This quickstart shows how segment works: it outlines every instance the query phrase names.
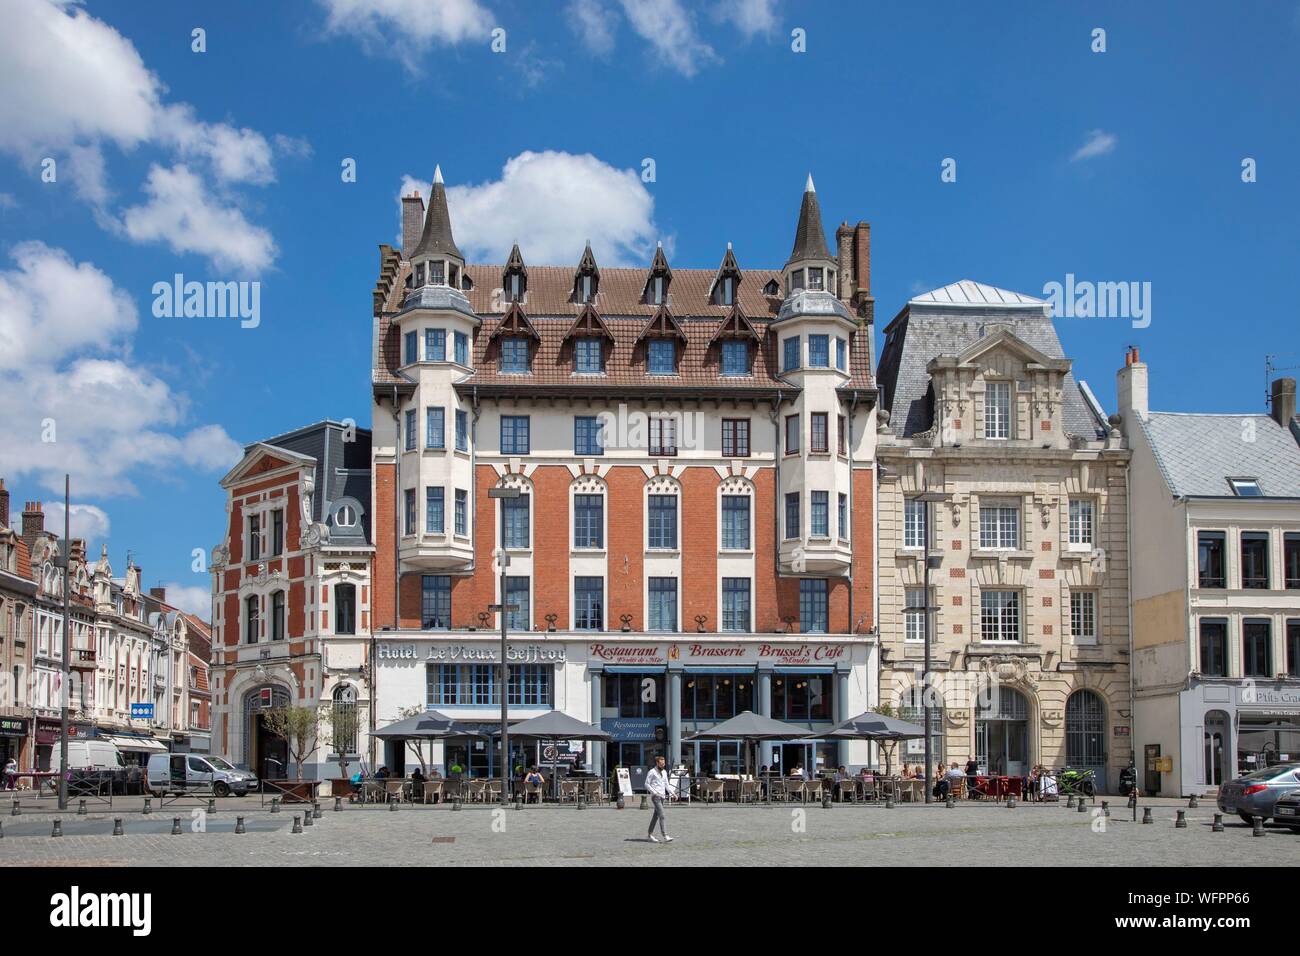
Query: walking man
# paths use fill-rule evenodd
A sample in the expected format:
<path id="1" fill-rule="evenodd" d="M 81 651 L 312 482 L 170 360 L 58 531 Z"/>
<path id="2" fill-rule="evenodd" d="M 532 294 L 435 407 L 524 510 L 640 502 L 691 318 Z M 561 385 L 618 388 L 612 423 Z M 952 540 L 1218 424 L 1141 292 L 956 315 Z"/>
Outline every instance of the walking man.
<path id="1" fill-rule="evenodd" d="M 664 756 L 657 756 L 655 765 L 648 773 L 645 781 L 653 806 L 653 814 L 650 822 L 648 834 L 649 840 L 656 843 L 660 842 L 654 831 L 657 822 L 665 843 L 672 842 L 673 838 L 666 833 L 664 805 L 669 795 L 669 780 Z"/>

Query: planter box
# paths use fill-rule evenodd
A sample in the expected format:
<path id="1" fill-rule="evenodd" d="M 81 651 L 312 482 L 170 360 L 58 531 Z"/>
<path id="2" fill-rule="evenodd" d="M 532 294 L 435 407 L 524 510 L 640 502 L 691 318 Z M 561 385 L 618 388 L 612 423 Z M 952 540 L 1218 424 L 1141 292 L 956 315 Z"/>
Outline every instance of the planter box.
<path id="1" fill-rule="evenodd" d="M 319 781 L 265 780 L 264 783 L 267 793 L 280 797 L 284 803 L 304 802 L 310 803 L 315 797 Z"/>
<path id="2" fill-rule="evenodd" d="M 349 797 L 356 793 L 357 789 L 349 778 L 330 778 L 327 782 L 330 788 L 329 796 Z"/>

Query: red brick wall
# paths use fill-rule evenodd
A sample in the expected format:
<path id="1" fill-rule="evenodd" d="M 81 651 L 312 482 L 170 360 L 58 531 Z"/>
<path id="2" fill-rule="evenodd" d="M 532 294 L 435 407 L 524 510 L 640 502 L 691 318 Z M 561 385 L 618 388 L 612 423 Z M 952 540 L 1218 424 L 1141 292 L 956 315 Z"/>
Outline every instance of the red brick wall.
<path id="1" fill-rule="evenodd" d="M 614 467 L 606 476 L 609 511 L 607 525 L 609 541 L 608 629 L 613 630 L 621 628 L 620 615 L 627 614 L 633 616 L 629 626 L 635 631 L 645 627 L 643 599 L 644 559 L 643 542 L 645 538 L 644 517 L 644 490 L 646 479 L 642 468 L 635 466 Z"/>
<path id="2" fill-rule="evenodd" d="M 717 548 L 718 544 L 718 487 L 720 480 L 716 471 L 710 467 L 693 467 L 682 473 L 681 527 L 682 579 L 678 586 L 682 589 L 680 629 L 684 632 L 696 632 L 698 627 L 695 620 L 697 615 L 705 615 L 704 629 L 709 632 L 718 631 L 718 615 Z"/>
<path id="3" fill-rule="evenodd" d="M 846 621 L 846 628 L 855 633 L 866 633 L 874 624 L 874 587 L 873 566 L 874 530 L 874 469 L 864 468 L 853 471 L 852 526 L 854 552 L 853 556 L 854 621 Z M 862 622 L 854 627 L 857 620 Z"/>
<path id="4" fill-rule="evenodd" d="M 570 622 L 569 570 L 570 526 L 569 486 L 572 480 L 569 470 L 562 466 L 540 466 L 530 475 L 537 496 L 533 513 L 533 532 L 535 580 L 534 585 L 534 619 L 541 628 L 546 628 L 545 614 L 556 614 L 556 628 L 567 629 Z"/>
<path id="5" fill-rule="evenodd" d="M 373 492 L 371 524 L 372 538 L 376 548 L 372 571 L 373 591 L 372 613 L 374 630 L 393 625 L 396 617 L 396 586 L 394 560 L 396 544 L 394 504 L 395 476 L 395 465 L 391 463 L 376 463 L 373 468 Z"/>

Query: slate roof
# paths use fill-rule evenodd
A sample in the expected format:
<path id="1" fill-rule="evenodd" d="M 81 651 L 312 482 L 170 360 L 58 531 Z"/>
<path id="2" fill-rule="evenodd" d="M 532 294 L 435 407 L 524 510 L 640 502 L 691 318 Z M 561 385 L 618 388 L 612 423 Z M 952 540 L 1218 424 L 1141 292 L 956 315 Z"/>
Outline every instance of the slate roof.
<path id="1" fill-rule="evenodd" d="M 415 249 L 411 254 L 412 259 L 425 255 L 450 255 L 463 261 L 463 257 L 455 243 L 453 236 L 445 188 L 439 167 L 435 172 L 430 200 L 421 237 Z"/>
<path id="2" fill-rule="evenodd" d="M 822 224 L 819 203 L 810 173 L 804 192 L 792 251 L 787 263 L 811 259 L 833 259 L 828 249 Z"/>
<path id="3" fill-rule="evenodd" d="M 1228 482 L 1229 478 L 1256 478 L 1265 498 L 1300 498 L 1300 446 L 1291 430 L 1282 428 L 1267 414 L 1214 414 L 1151 412 L 1142 426 L 1167 486 L 1175 496 L 1217 497 L 1236 497 Z"/>
<path id="4" fill-rule="evenodd" d="M 890 410 L 890 429 L 901 438 L 929 430 L 933 421 L 933 401 L 926 364 L 937 356 L 955 356 L 979 340 L 991 325 L 1004 325 L 1026 343 L 1051 358 L 1066 359 L 1045 301 L 967 280 L 914 297 L 885 330 L 886 339 L 877 371 L 881 406 Z M 1071 372 L 1065 376 L 1062 413 L 1066 432 L 1094 441 L 1105 437 L 1106 425 L 1083 396 Z"/>
<path id="5" fill-rule="evenodd" d="M 314 459 L 315 493 L 312 498 L 312 520 L 320 522 L 332 516 L 336 504 L 345 498 L 352 498 L 360 505 L 362 534 L 349 534 L 331 525 L 331 544 L 364 545 L 371 541 L 371 504 L 370 500 L 371 434 L 369 430 L 357 428 L 354 441 L 344 442 L 344 426 L 340 422 L 324 421 L 263 441 L 263 444 L 285 449 Z"/>

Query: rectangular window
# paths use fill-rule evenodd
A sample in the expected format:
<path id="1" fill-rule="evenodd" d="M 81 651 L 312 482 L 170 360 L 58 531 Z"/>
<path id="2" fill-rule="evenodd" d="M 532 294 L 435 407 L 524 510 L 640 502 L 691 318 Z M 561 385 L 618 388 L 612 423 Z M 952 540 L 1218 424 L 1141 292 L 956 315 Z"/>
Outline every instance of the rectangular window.
<path id="1" fill-rule="evenodd" d="M 1020 614 L 1020 594 L 1016 591 L 999 591 L 987 590 L 981 592 L 981 640 L 985 642 L 1021 642 Z"/>
<path id="2" fill-rule="evenodd" d="M 788 415 L 785 421 L 786 426 L 785 431 L 785 454 L 798 454 L 800 445 L 799 428 L 799 415 Z"/>
<path id="3" fill-rule="evenodd" d="M 504 535 L 504 547 L 511 549 L 526 549 L 530 547 L 529 496 L 522 493 L 519 497 L 501 499 L 502 522 Z"/>
<path id="4" fill-rule="evenodd" d="M 574 578 L 574 625 L 576 630 L 604 630 L 603 600 L 603 578 L 598 576 L 579 576 Z"/>
<path id="5" fill-rule="evenodd" d="M 800 364 L 800 338 L 796 336 L 783 340 L 783 362 L 782 371 L 790 371 L 799 368 Z"/>
<path id="6" fill-rule="evenodd" d="M 810 535 L 817 537 L 829 537 L 828 492 L 815 490 L 811 492 L 810 513 Z"/>
<path id="7" fill-rule="evenodd" d="M 826 633 L 828 629 L 828 582 L 824 579 L 800 579 L 800 633 Z"/>
<path id="8" fill-rule="evenodd" d="M 449 629 L 451 625 L 451 577 L 447 575 L 422 575 L 422 589 L 421 616 L 423 629 Z"/>
<path id="9" fill-rule="evenodd" d="M 284 550 L 284 510 L 277 509 L 272 512 L 271 541 L 271 556 L 280 556 Z"/>
<path id="10" fill-rule="evenodd" d="M 1284 533 L 1284 567 L 1285 581 L 1284 585 L 1286 589 L 1300 589 L 1300 533 Z"/>
<path id="11" fill-rule="evenodd" d="M 458 409 L 455 412 L 455 446 L 457 451 L 468 451 L 468 423 L 466 410 Z"/>
<path id="12" fill-rule="evenodd" d="M 575 436 L 574 441 L 575 454 L 580 455 L 595 456 L 603 454 L 602 431 L 599 418 L 595 416 L 575 416 L 574 423 Z"/>
<path id="13" fill-rule="evenodd" d="M 286 614 L 285 591 L 277 591 L 272 594 L 271 640 L 276 641 L 284 640 L 285 636 Z"/>
<path id="14" fill-rule="evenodd" d="M 335 622 L 334 633 L 339 634 L 356 634 L 356 586 L 352 584 L 339 584 L 334 586 L 335 614 Z"/>
<path id="15" fill-rule="evenodd" d="M 446 361 L 446 332 L 442 329 L 425 329 L 425 361 Z"/>
<path id="16" fill-rule="evenodd" d="M 261 535 L 261 515 L 254 514 L 249 517 L 249 561 L 255 561 L 260 560 L 262 540 Z"/>
<path id="17" fill-rule="evenodd" d="M 730 339 L 722 341 L 721 350 L 721 373 L 725 376 L 743 376 L 749 374 L 749 366 L 748 345 L 744 340 Z"/>
<path id="18" fill-rule="evenodd" d="M 742 458 L 749 457 L 750 451 L 749 419 L 722 419 L 722 456 L 729 458 Z"/>
<path id="19" fill-rule="evenodd" d="M 791 273 L 790 284 L 792 290 L 800 290 L 805 287 L 804 274 L 804 270 L 795 270 Z"/>
<path id="20" fill-rule="evenodd" d="M 245 642 L 249 644 L 258 643 L 260 635 L 260 615 L 259 598 L 255 595 L 247 598 L 245 602 Z M 122 678 L 119 673 L 119 682 Z"/>
<path id="21" fill-rule="evenodd" d="M 1245 619 L 1243 623 L 1243 677 L 1272 677 L 1271 656 L 1271 622 L 1267 619 Z"/>
<path id="22" fill-rule="evenodd" d="M 454 337 L 455 361 L 459 364 L 468 366 L 469 362 L 468 350 L 469 344 L 468 336 L 464 333 L 455 331 Z"/>
<path id="23" fill-rule="evenodd" d="M 676 427 L 676 420 L 671 417 L 651 417 L 650 423 L 649 452 L 650 456 L 677 456 Z"/>
<path id="24" fill-rule="evenodd" d="M 527 373 L 529 369 L 529 340 L 525 337 L 510 337 L 501 339 L 500 356 L 500 371 L 504 373 Z"/>
<path id="25" fill-rule="evenodd" d="M 722 630 L 746 632 L 750 631 L 750 594 L 751 584 L 749 578 L 722 578 Z"/>
<path id="26" fill-rule="evenodd" d="M 405 500 L 404 517 L 404 533 L 407 535 L 412 535 L 416 533 L 416 494 L 415 489 L 406 489 L 404 493 Z"/>
<path id="27" fill-rule="evenodd" d="M 648 582 L 649 604 L 649 631 L 677 631 L 677 578 L 651 577 Z"/>
<path id="28" fill-rule="evenodd" d="M 811 291 L 821 291 L 824 287 L 823 281 L 824 271 L 822 267 L 810 267 L 807 271 L 808 277 L 808 289 Z"/>
<path id="29" fill-rule="evenodd" d="M 454 528 L 455 534 L 462 536 L 467 535 L 467 513 L 468 509 L 467 496 L 467 491 L 463 489 L 457 489 L 455 492 L 455 512 L 454 519 L 455 523 Z"/>
<path id="30" fill-rule="evenodd" d="M 924 588 L 906 588 L 905 593 L 905 641 L 913 643 L 923 643 L 925 628 L 925 609 Z M 934 623 L 930 621 L 930 635 L 934 635 Z"/>
<path id="31" fill-rule="evenodd" d="M 417 437 L 416 428 L 416 409 L 409 409 L 405 411 L 404 420 L 404 431 L 405 451 L 411 451 L 415 450 Z"/>
<path id="32" fill-rule="evenodd" d="M 829 367 L 829 336 L 822 334 L 814 334 L 808 336 L 808 366 L 815 368 L 824 368 Z"/>
<path id="33" fill-rule="evenodd" d="M 1269 589 L 1269 532 L 1241 532 L 1241 587 L 1247 589 Z"/>
<path id="34" fill-rule="evenodd" d="M 575 349 L 576 371 L 580 373 L 591 374 L 604 372 L 603 359 L 603 340 L 598 337 L 583 337 L 575 339 Z"/>
<path id="35" fill-rule="evenodd" d="M 426 412 L 426 434 L 425 447 L 432 449 L 441 449 L 445 447 L 445 413 L 442 407 L 427 407 Z"/>
<path id="36" fill-rule="evenodd" d="M 798 492 L 786 493 L 785 500 L 785 539 L 796 539 L 800 537 L 801 533 L 800 508 L 800 497 Z"/>
<path id="37" fill-rule="evenodd" d="M 1226 534 L 1221 531 L 1199 531 L 1197 535 L 1198 557 L 1198 588 L 1226 588 L 1225 554 Z"/>
<path id="38" fill-rule="evenodd" d="M 842 456 L 847 455 L 847 421 L 845 415 L 839 415 L 837 418 L 837 448 L 838 454 Z"/>
<path id="39" fill-rule="evenodd" d="M 648 495 L 648 546 L 652 549 L 677 549 L 677 495 Z"/>
<path id="40" fill-rule="evenodd" d="M 1096 622 L 1096 593 L 1091 591 L 1071 591 L 1071 636 L 1077 644 L 1093 644 L 1097 641 Z"/>
<path id="41" fill-rule="evenodd" d="M 413 364 L 419 362 L 418 347 L 418 333 L 415 331 L 409 331 L 404 335 L 405 349 L 405 358 L 406 364 Z"/>
<path id="42" fill-rule="evenodd" d="M 1009 502 L 981 502 L 979 507 L 980 515 L 980 549 L 1014 550 L 1019 548 L 1019 524 L 1020 510 L 1017 504 Z"/>
<path id="43" fill-rule="evenodd" d="M 838 496 L 838 536 L 840 540 L 845 541 L 849 540 L 848 495 L 841 492 Z"/>
<path id="44" fill-rule="evenodd" d="M 905 499 L 904 508 L 904 548 L 911 549 L 923 549 L 926 544 L 925 528 L 927 511 L 927 503 L 915 497 Z"/>
<path id="45" fill-rule="evenodd" d="M 604 496 L 600 494 L 574 494 L 574 548 L 603 548 L 603 508 Z"/>
<path id="46" fill-rule="evenodd" d="M 823 412 L 812 412 L 810 418 L 810 453 L 825 453 L 829 451 L 828 432 L 828 414 Z"/>
<path id="47" fill-rule="evenodd" d="M 984 429 L 984 437 L 990 439 L 1006 439 L 1010 437 L 1010 382 L 986 382 L 984 410 L 985 414 Z"/>
<path id="48" fill-rule="evenodd" d="M 442 534 L 444 530 L 444 491 L 443 487 L 426 486 L 426 509 L 425 532 Z"/>
<path id="49" fill-rule="evenodd" d="M 507 612 L 507 626 L 509 630 L 518 631 L 527 631 L 531 629 L 529 604 L 530 580 L 528 576 L 506 576 L 506 590 L 504 603 L 508 606 L 516 605 L 518 609 Z"/>
<path id="50" fill-rule="evenodd" d="M 836 368 L 842 372 L 846 372 L 848 363 L 848 341 L 843 338 L 837 337 L 835 341 L 836 343 Z"/>
<path id="51" fill-rule="evenodd" d="M 430 261 L 428 265 L 429 271 L 428 276 L 430 285 L 445 285 L 445 278 L 444 262 L 441 260 Z"/>
<path id="52" fill-rule="evenodd" d="M 1199 624 L 1200 664 L 1200 673 L 1205 676 L 1227 677 L 1227 621 L 1220 619 L 1200 619 Z"/>
<path id="53" fill-rule="evenodd" d="M 675 341 L 671 339 L 651 339 L 648 344 L 649 373 L 657 375 L 670 375 L 675 373 Z"/>
<path id="54" fill-rule="evenodd" d="M 1089 500 L 1079 500 L 1071 499 L 1069 503 L 1069 545 L 1074 546 L 1091 547 L 1094 542 L 1094 521 L 1093 502 Z"/>
<path id="55" fill-rule="evenodd" d="M 1300 620 L 1291 619 L 1286 622 L 1286 643 L 1287 675 L 1293 677 L 1300 677 Z"/>
<path id="56" fill-rule="evenodd" d="M 748 550 L 750 545 L 750 499 L 748 495 L 722 495 L 722 548 L 727 549 Z"/>
<path id="57" fill-rule="evenodd" d="M 501 420 L 501 453 L 509 455 L 528 455 L 530 448 L 530 417 L 526 415 L 521 416 L 513 415 L 502 415 Z"/>

